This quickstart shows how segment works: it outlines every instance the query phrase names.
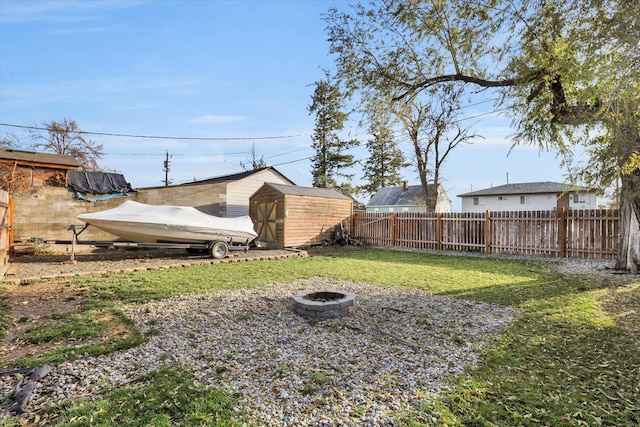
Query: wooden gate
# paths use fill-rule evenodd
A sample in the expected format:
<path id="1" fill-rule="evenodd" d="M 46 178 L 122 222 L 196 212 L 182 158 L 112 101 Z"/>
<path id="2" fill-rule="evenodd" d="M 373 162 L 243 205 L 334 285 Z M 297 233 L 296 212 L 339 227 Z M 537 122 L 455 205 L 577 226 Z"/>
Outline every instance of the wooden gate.
<path id="1" fill-rule="evenodd" d="M 256 218 L 255 218 L 258 236 L 260 241 L 264 243 L 273 243 L 277 242 L 277 214 L 276 216 L 277 208 L 277 202 L 258 202 L 256 208 Z"/>

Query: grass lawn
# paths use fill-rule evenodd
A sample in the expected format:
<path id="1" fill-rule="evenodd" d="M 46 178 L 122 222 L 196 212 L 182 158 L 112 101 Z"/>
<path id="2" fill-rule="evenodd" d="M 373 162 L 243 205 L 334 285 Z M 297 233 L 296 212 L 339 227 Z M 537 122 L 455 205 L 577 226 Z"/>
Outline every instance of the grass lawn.
<path id="1" fill-rule="evenodd" d="M 494 346 L 483 351 L 481 364 L 459 376 L 450 378 L 450 392 L 420 408 L 416 416 L 408 415 L 402 423 L 408 426 L 421 426 L 419 412 L 436 416 L 436 425 L 461 426 L 505 425 L 522 426 L 634 426 L 640 424 L 640 332 L 637 309 L 640 298 L 640 281 L 637 276 L 620 287 L 601 277 L 554 274 L 542 262 L 446 256 L 369 249 L 334 255 L 274 261 L 197 266 L 178 269 L 68 279 L 68 286 L 78 287 L 89 299 L 77 313 L 61 316 L 62 320 L 88 323 L 85 316 L 108 310 L 114 316 L 123 316 L 119 308 L 124 304 L 230 288 L 255 287 L 258 293 L 261 285 L 317 276 L 333 277 L 352 281 L 419 289 L 431 293 L 520 307 L 522 313 Z M 246 425 L 232 409 L 237 396 L 226 395 L 218 390 L 197 386 L 191 374 L 176 367 L 167 366 L 152 374 L 152 378 L 141 378 L 138 385 L 107 391 L 101 399 L 93 402 L 71 401 L 60 407 L 45 408 L 22 419 L 5 419 L 5 425 L 25 425 L 26 420 L 35 424 L 160 426 L 165 425 Z M 146 338 L 135 332 L 125 339 L 54 351 L 43 358 L 15 360 L 16 367 L 63 360 L 71 354 L 96 354 L 136 345 Z M 0 305 L 0 320 L 6 319 L 8 307 Z M 0 405 L 6 407 L 9 396 L 0 396 Z M 98 328 L 83 333 L 100 334 Z M 36 339 L 45 340 L 48 335 L 41 333 Z M 56 331 L 45 331 L 53 337 Z"/>

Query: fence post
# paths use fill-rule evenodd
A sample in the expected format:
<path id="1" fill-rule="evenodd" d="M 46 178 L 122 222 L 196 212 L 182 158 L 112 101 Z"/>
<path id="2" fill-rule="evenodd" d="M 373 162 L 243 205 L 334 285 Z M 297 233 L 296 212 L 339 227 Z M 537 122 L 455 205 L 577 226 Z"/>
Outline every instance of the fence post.
<path id="1" fill-rule="evenodd" d="M 392 216 L 391 239 L 391 244 L 392 246 L 396 246 L 396 222 L 397 216 L 395 212 L 391 214 L 393 215 Z"/>
<path id="2" fill-rule="evenodd" d="M 8 245 L 9 255 L 13 256 L 15 248 L 14 241 L 14 199 L 11 197 L 9 197 L 8 216 Z"/>
<path id="3" fill-rule="evenodd" d="M 567 227 L 566 218 L 566 209 L 563 205 L 560 210 L 560 214 L 558 227 L 559 237 L 559 250 L 560 254 L 559 254 L 561 258 L 565 258 L 566 256 Z"/>
<path id="4" fill-rule="evenodd" d="M 439 211 L 436 216 L 436 250 L 440 251 L 442 248 L 442 223 L 441 214 Z"/>
<path id="5" fill-rule="evenodd" d="M 491 235 L 490 230 L 490 211 L 486 209 L 485 216 L 485 252 L 486 254 L 490 254 L 491 251 L 490 244 Z"/>
<path id="6" fill-rule="evenodd" d="M 350 223 L 351 221 L 349 232 L 350 236 L 356 238 L 355 234 L 356 230 L 356 220 L 357 212 L 352 212 L 351 219 Z"/>

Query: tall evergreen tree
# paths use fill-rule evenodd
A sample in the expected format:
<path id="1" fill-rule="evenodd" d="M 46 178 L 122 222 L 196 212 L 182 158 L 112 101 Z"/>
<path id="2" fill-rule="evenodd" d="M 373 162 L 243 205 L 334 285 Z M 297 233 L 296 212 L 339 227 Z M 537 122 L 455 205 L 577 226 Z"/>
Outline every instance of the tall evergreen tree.
<path id="1" fill-rule="evenodd" d="M 365 193 L 374 194 L 383 187 L 399 185 L 402 180 L 400 173 L 401 168 L 407 165 L 402 152 L 399 148 L 393 134 L 391 127 L 391 117 L 387 114 L 374 114 L 370 119 L 369 128 L 369 133 L 372 138 L 367 141 L 367 147 L 369 156 L 364 165 L 364 178 L 366 181 L 362 188 Z"/>
<path id="2" fill-rule="evenodd" d="M 339 183 L 337 178 L 343 178 L 350 182 L 354 174 L 345 171 L 356 164 L 355 160 L 353 155 L 345 151 L 360 144 L 356 139 L 342 140 L 339 134 L 344 128 L 344 124 L 348 119 L 349 114 L 342 111 L 344 99 L 337 84 L 333 83 L 328 77 L 324 80 L 316 82 L 311 104 L 308 108 L 309 114 L 315 114 L 315 128 L 312 137 L 312 147 L 317 151 L 312 160 L 312 167 L 313 185 L 317 187 L 339 189 L 350 195 L 356 190 L 348 183 Z"/>

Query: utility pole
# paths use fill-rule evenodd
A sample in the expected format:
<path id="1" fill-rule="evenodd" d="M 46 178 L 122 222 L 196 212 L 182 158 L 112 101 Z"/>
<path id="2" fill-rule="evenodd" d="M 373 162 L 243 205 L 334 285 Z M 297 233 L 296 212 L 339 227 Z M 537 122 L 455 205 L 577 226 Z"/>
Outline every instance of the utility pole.
<path id="1" fill-rule="evenodd" d="M 163 182 L 165 183 L 165 187 L 170 186 L 168 185 L 172 182 L 169 179 L 168 175 L 170 168 L 170 163 L 169 159 L 170 157 L 167 149 L 164 163 L 164 167 L 163 169 L 165 173 L 165 178 Z"/>

